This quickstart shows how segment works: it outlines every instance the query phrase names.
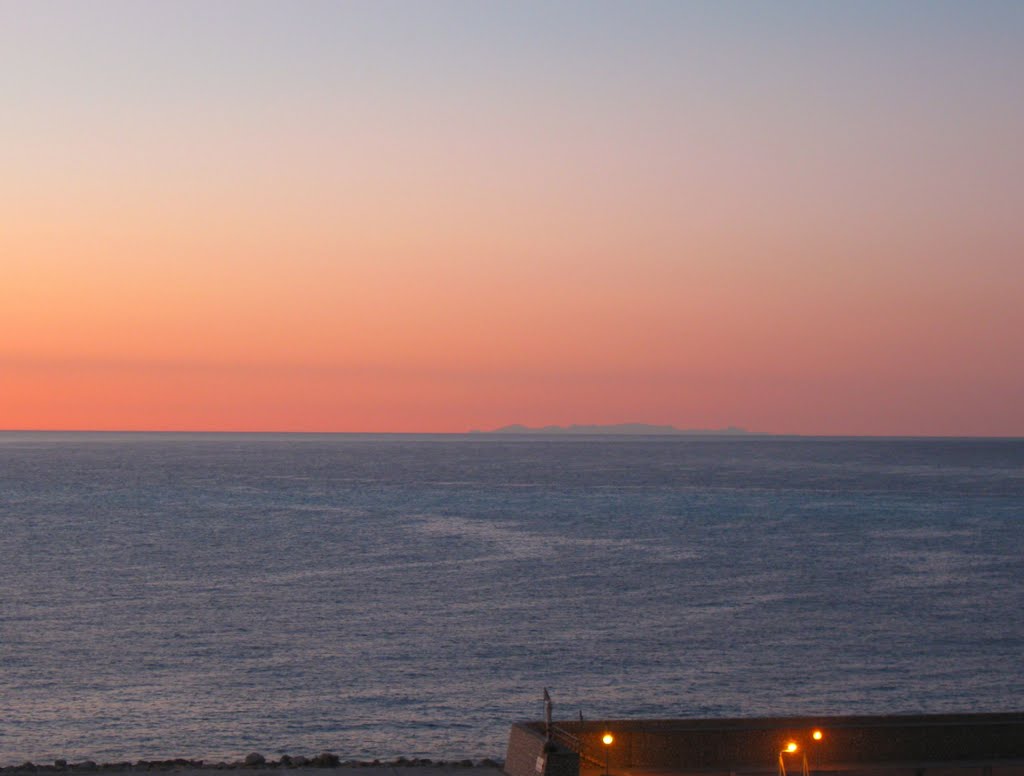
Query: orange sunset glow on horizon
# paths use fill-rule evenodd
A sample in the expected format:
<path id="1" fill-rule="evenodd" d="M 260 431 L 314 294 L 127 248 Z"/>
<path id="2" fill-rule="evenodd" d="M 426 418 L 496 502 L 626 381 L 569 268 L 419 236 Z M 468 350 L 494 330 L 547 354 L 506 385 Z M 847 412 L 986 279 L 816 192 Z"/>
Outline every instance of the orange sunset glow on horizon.
<path id="1" fill-rule="evenodd" d="M 765 9 L 680 3 L 594 4 L 193 3 L 6 4 L 0 13 L 5 86 L 14 110 L 1 129 L 0 429 L 457 432 L 507 425 L 646 423 L 792 434 L 1024 436 L 1024 224 L 1018 209 L 1024 198 L 1024 105 L 1018 85 L 1024 16 L 1015 5 L 826 7 L 799 3 Z"/>

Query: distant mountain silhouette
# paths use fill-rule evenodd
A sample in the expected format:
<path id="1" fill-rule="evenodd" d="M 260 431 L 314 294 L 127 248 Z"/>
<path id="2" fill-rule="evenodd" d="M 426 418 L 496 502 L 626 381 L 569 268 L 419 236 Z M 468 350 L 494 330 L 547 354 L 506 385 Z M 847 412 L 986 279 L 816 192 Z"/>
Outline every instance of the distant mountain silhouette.
<path id="1" fill-rule="evenodd" d="M 585 435 L 589 434 L 620 435 L 742 435 L 752 433 L 740 428 L 732 426 L 720 429 L 679 429 L 670 425 L 658 425 L 638 423 L 623 423 L 604 425 L 580 425 L 574 424 L 567 426 L 552 425 L 541 427 L 529 427 L 519 424 L 513 424 L 489 431 L 475 430 L 471 433 L 504 434 L 572 434 Z"/>

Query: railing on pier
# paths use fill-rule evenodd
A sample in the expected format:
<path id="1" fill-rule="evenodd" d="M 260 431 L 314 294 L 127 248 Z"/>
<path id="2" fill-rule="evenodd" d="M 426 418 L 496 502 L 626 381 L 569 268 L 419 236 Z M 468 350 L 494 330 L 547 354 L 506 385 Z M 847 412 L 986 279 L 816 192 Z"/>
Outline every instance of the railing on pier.
<path id="1" fill-rule="evenodd" d="M 593 756 L 586 751 L 581 739 L 563 728 L 552 724 L 550 728 L 552 740 L 576 753 L 582 762 L 584 761 L 592 765 L 603 768 L 605 764 L 604 760 Z"/>

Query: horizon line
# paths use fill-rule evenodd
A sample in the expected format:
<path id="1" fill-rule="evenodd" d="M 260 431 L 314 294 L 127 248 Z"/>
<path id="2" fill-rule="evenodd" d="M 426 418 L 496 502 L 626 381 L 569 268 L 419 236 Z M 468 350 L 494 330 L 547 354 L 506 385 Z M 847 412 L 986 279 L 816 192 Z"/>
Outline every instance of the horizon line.
<path id="1" fill-rule="evenodd" d="M 571 439 L 605 436 L 632 437 L 656 437 L 660 439 L 684 439 L 705 436 L 734 440 L 777 438 L 862 439 L 974 439 L 1015 440 L 1024 439 L 1024 434 L 913 434 L 903 433 L 881 434 L 819 433 L 748 431 L 740 433 L 724 433 L 720 430 L 689 429 L 658 433 L 618 432 L 562 433 L 540 429 L 511 432 L 472 429 L 463 431 L 341 431 L 222 429 L 167 429 L 73 428 L 0 428 L 0 434 L 123 434 L 220 435 L 339 436 L 461 436 L 509 438 L 535 436 L 560 436 Z"/>

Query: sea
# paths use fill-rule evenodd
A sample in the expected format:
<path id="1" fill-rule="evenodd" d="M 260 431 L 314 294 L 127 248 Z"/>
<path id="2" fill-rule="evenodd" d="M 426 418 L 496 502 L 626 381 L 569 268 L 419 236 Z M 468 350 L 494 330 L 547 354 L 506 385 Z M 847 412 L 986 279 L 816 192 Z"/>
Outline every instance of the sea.
<path id="1" fill-rule="evenodd" d="M 258 751 L 269 757 L 333 751 L 343 759 L 503 757 L 510 723 L 543 717 L 542 694 L 548 687 L 558 719 L 1021 711 L 1024 706 L 1024 439 L 823 438 L 742 436 L 340 435 L 0 433 L 0 763 L 194 758 L 216 763 Z"/>

